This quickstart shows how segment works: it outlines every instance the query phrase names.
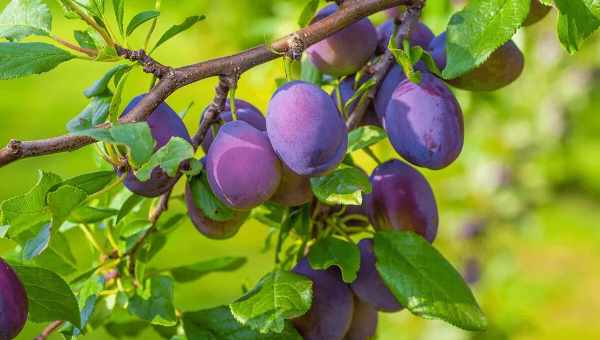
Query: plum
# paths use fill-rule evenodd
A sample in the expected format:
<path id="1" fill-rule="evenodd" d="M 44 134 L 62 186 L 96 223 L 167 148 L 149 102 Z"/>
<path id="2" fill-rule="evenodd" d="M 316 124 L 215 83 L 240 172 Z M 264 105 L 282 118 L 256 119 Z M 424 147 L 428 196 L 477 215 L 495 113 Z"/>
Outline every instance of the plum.
<path id="1" fill-rule="evenodd" d="M 544 18 L 548 14 L 552 8 L 552 6 L 547 6 L 543 4 L 538 0 L 532 0 L 529 14 L 525 20 L 522 25 L 525 26 L 529 26 L 534 24 L 538 22 Z"/>
<path id="2" fill-rule="evenodd" d="M 476 68 L 459 77 L 446 81 L 455 87 L 466 90 L 473 91 L 494 91 L 509 85 L 517 79 L 521 74 L 524 68 L 524 58 L 523 54 L 512 40 L 510 40 L 493 52 L 486 61 Z M 445 31 L 431 42 L 430 48 L 433 57 L 440 71 L 445 68 L 447 63 L 446 47 L 447 43 L 447 35 Z"/>
<path id="3" fill-rule="evenodd" d="M 337 77 L 343 76 L 357 72 L 368 62 L 374 53 L 377 46 L 377 33 L 375 28 L 368 18 L 363 18 L 355 23 L 337 32 L 325 39 L 311 46 L 306 50 L 308 58 L 321 72 Z M 319 11 L 312 22 L 318 21 L 334 13 L 338 8 L 336 4 L 331 4 Z"/>
<path id="4" fill-rule="evenodd" d="M 350 328 L 344 339 L 345 340 L 366 340 L 373 339 L 376 333 L 378 321 L 378 312 L 374 308 L 355 297 L 354 304 L 354 313 Z"/>
<path id="5" fill-rule="evenodd" d="M 282 165 L 282 176 L 280 184 L 276 192 L 270 199 L 270 201 L 288 207 L 292 207 L 301 205 L 310 202 L 313 196 L 309 177 L 301 176 L 296 174 L 283 164 Z"/>
<path id="6" fill-rule="evenodd" d="M 249 213 L 245 211 L 234 211 L 234 216 L 230 220 L 224 221 L 216 221 L 209 218 L 205 215 L 201 209 L 195 202 L 190 183 L 188 182 L 185 189 L 185 201 L 190 219 L 198 231 L 208 238 L 213 239 L 225 239 L 233 237 L 238 231 L 249 215 Z"/>
<path id="7" fill-rule="evenodd" d="M 233 209 L 240 210 L 249 210 L 267 201 L 275 192 L 280 184 L 281 176 L 281 163 L 275 154 L 266 134 L 243 121 L 237 120 L 223 124 L 212 145 L 206 157 L 208 180 L 214 194 L 225 204 Z"/>
<path id="8" fill-rule="evenodd" d="M 416 84 L 408 80 L 401 82 L 394 91 L 388 104 L 384 119 L 384 127 L 395 150 L 406 160 L 415 165 L 432 169 L 440 169 L 448 166 L 456 159 L 462 150 L 464 139 L 464 129 L 463 116 L 459 103 L 443 81 L 429 73 L 422 73 L 422 78 L 420 84 Z"/>
<path id="9" fill-rule="evenodd" d="M 27 320 L 28 312 L 28 299 L 22 283 L 13 269 L 0 257 L 0 339 L 13 339 L 21 332 Z"/>
<path id="10" fill-rule="evenodd" d="M 295 173 L 302 176 L 316 176 L 325 174 L 337 167 L 343 159 L 347 150 L 348 134 L 346 126 L 334 102 L 329 95 L 316 85 L 300 81 L 294 81 L 286 84 L 277 90 L 271 99 L 269 104 L 267 120 L 267 133 L 275 151 L 281 160 Z"/>
<path id="11" fill-rule="evenodd" d="M 342 80 L 339 85 L 341 105 L 345 107 L 346 102 L 353 97 L 360 86 L 355 86 L 355 75 L 349 75 Z M 371 102 L 358 126 L 363 126 L 370 125 L 382 127 L 382 123 L 376 113 L 375 114 L 373 103 Z M 355 109 L 360 99 L 356 99 L 349 107 L 348 114 L 352 113 Z M 332 99 L 338 104 L 338 99 L 337 90 L 334 90 L 331 94 Z M 360 85 L 366 82 L 369 78 L 362 77 L 360 80 Z"/>
<path id="12" fill-rule="evenodd" d="M 180 137 L 191 143 L 191 138 L 183 122 L 176 112 L 169 107 L 166 103 L 162 103 L 148 116 L 146 121 L 150 127 L 151 133 L 155 142 L 155 151 L 167 144 L 172 137 Z M 125 179 L 124 184 L 130 191 L 142 196 L 149 197 L 157 197 L 167 192 L 178 180 L 180 176 L 170 177 L 159 167 L 156 167 L 151 174 L 151 178 L 145 182 L 139 181 L 131 169 Z M 144 94 L 134 98 L 127 106 L 121 116 L 127 115 L 143 98 Z"/>
<path id="13" fill-rule="evenodd" d="M 378 166 L 373 172 L 370 178 L 372 186 L 372 192 L 364 196 L 367 211 L 372 225 L 378 230 L 410 230 L 422 236 L 431 243 L 437 235 L 438 223 L 438 211 L 436 202 L 431 188 L 425 177 L 412 167 L 404 162 L 396 159 L 388 161 Z"/>
<path id="14" fill-rule="evenodd" d="M 307 258 L 302 258 L 292 271 L 297 274 L 307 277 L 312 281 L 313 298 L 310 310 L 304 315 L 298 318 L 291 320 L 305 340 L 342 340 L 349 329 L 352 320 L 354 303 L 352 291 L 349 286 L 342 281 L 340 273 L 336 267 L 332 267 L 327 270 L 316 270 L 312 269 Z"/>
<path id="15" fill-rule="evenodd" d="M 427 25 L 419 21 L 413 29 L 409 40 L 412 46 L 419 46 L 427 50 L 431 42 L 435 37 L 435 35 Z M 386 51 L 390 38 L 393 33 L 394 25 L 394 19 L 389 19 L 377 27 L 378 43 L 378 51 Z M 402 42 L 396 37 L 396 42 L 397 46 L 402 46 Z"/>
<path id="16" fill-rule="evenodd" d="M 393 92 L 400 83 L 407 79 L 405 74 L 399 64 L 395 64 L 388 72 L 378 89 L 374 101 L 374 107 L 375 111 L 380 119 L 383 119 L 389 102 Z"/>
<path id="17" fill-rule="evenodd" d="M 358 244 L 361 256 L 360 267 L 356 280 L 351 285 L 352 290 L 359 300 L 367 304 L 378 311 L 387 312 L 396 312 L 402 309 L 402 306 L 387 287 L 376 268 L 376 259 L 373 247 L 373 239 L 363 239 Z"/>
<path id="18" fill-rule="evenodd" d="M 238 119 L 246 122 L 256 128 L 262 131 L 266 131 L 266 121 L 260 110 L 248 102 L 236 98 L 236 111 Z M 206 154 L 214 139 L 213 133 L 212 129 L 209 129 L 203 141 L 202 147 Z M 229 103 L 229 101 L 227 101 L 225 109 L 219 116 L 222 121 L 227 122 L 232 121 L 232 115 Z"/>

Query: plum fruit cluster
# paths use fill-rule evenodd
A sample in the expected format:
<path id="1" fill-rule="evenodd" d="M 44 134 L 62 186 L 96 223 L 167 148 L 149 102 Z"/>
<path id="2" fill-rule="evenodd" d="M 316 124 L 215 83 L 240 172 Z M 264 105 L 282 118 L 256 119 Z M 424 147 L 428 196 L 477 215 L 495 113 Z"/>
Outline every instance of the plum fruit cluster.
<path id="1" fill-rule="evenodd" d="M 12 339 L 16 337 L 23 328 L 27 320 L 28 312 L 28 301 L 24 287 L 14 270 L 3 260 L 0 257 L 0 339 Z"/>

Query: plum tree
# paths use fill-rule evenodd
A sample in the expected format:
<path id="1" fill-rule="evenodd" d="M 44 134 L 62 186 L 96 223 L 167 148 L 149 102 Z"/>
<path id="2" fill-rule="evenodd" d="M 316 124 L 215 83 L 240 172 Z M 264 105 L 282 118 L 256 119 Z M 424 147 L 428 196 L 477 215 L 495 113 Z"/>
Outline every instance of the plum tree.
<path id="1" fill-rule="evenodd" d="M 147 117 L 147 122 L 150 128 L 155 144 L 155 151 L 167 144 L 172 137 L 180 137 L 191 143 L 190 136 L 183 122 L 176 112 L 169 107 L 166 103 L 162 103 Z M 161 195 L 171 189 L 178 180 L 180 176 L 170 177 L 159 167 L 157 167 L 152 171 L 150 180 L 144 182 L 140 181 L 130 169 L 124 183 L 129 190 L 139 195 L 147 197 L 156 197 Z M 144 95 L 139 95 L 130 101 L 121 116 L 126 115 L 143 99 Z"/>
<path id="2" fill-rule="evenodd" d="M 494 91 L 509 85 L 517 79 L 521 74 L 524 68 L 524 57 L 522 53 L 513 41 L 510 40 L 494 51 L 484 63 L 465 74 L 454 79 L 446 81 L 457 88 L 472 91 Z M 440 70 L 446 68 L 447 58 L 446 51 L 447 39 L 447 35 L 445 31 L 431 42 L 430 48 L 433 57 L 437 65 Z"/>
<path id="3" fill-rule="evenodd" d="M 363 18 L 357 22 L 343 29 L 329 37 L 313 45 L 307 49 L 307 55 L 310 60 L 321 72 L 332 75 L 337 77 L 351 74 L 356 72 L 370 60 L 377 46 L 377 33 L 375 28 L 368 18 Z M 331 4 L 319 11 L 313 20 L 314 23 L 334 13 L 338 8 L 336 4 Z"/>
<path id="4" fill-rule="evenodd" d="M 225 221 L 216 221 L 211 219 L 206 216 L 196 202 L 191 186 L 192 179 L 186 183 L 185 194 L 185 200 L 189 218 L 198 231 L 205 236 L 211 239 L 226 239 L 235 236 L 244 222 L 245 222 L 249 215 L 249 212 L 245 211 L 233 211 L 234 216 L 230 219 Z"/>
<path id="5" fill-rule="evenodd" d="M 532 0 L 530 9 L 529 13 L 527 17 L 523 23 L 523 26 L 530 26 L 538 22 L 544 18 L 549 13 L 553 6 L 548 6 L 543 4 L 538 0 Z"/>
<path id="6" fill-rule="evenodd" d="M 287 207 L 292 207 L 301 205 L 310 202 L 313 197 L 312 190 L 310 184 L 310 178 L 305 176 L 300 176 L 295 173 L 284 164 L 282 164 L 282 176 L 280 184 L 277 190 L 270 199 L 271 202 L 274 202 Z"/>
<path id="7" fill-rule="evenodd" d="M 386 286 L 383 280 L 377 271 L 376 266 L 376 259 L 373 248 L 373 239 L 363 239 L 358 244 L 360 251 L 361 258 L 360 263 L 360 268 L 356 279 L 351 285 L 352 290 L 358 299 L 378 311 L 387 312 L 396 312 L 402 309 L 402 306 Z"/>
<path id="8" fill-rule="evenodd" d="M 410 230 L 422 236 L 430 242 L 434 240 L 437 234 L 438 224 L 438 214 L 437 205 L 431 187 L 423 175 L 409 165 L 399 160 L 390 160 L 378 166 L 371 175 L 372 192 L 364 196 L 365 202 L 371 223 L 377 230 Z"/>
<path id="9" fill-rule="evenodd" d="M 421 81 L 418 85 L 407 79 L 401 82 L 393 92 L 384 117 L 384 127 L 395 150 L 405 159 L 415 165 L 432 169 L 441 169 L 451 164 L 458 156 L 462 149 L 464 141 L 464 127 L 462 111 L 458 102 L 453 94 L 441 80 L 431 74 L 423 72 Z"/>
<path id="10" fill-rule="evenodd" d="M 338 87 L 332 91 L 331 96 L 341 110 L 351 98 L 355 95 L 358 88 L 368 80 L 368 77 L 361 77 L 359 85 L 356 85 L 356 75 L 350 75 L 343 78 Z M 371 102 L 358 126 L 372 125 L 382 127 L 382 123 L 381 121 L 375 112 L 373 103 Z M 348 113 L 354 112 L 359 100 L 354 100 L 354 102 L 348 106 Z M 338 88 L 340 93 L 339 98 L 337 92 Z M 337 102 L 341 99 L 341 103 Z"/>
<path id="11" fill-rule="evenodd" d="M 238 120 L 244 121 L 259 130 L 266 131 L 266 121 L 260 110 L 248 102 L 240 99 L 236 99 L 236 112 Z M 214 139 L 213 130 L 209 129 L 203 141 L 202 146 L 203 150 L 207 153 Z M 229 102 L 227 100 L 225 110 L 219 114 L 219 119 L 225 122 L 229 122 L 233 120 Z"/>
<path id="12" fill-rule="evenodd" d="M 340 272 L 337 268 L 333 267 L 326 270 L 316 270 L 312 269 L 307 258 L 302 258 L 292 271 L 297 274 L 307 277 L 312 281 L 313 298 L 310 310 L 304 315 L 298 318 L 292 320 L 295 326 L 298 330 L 305 340 L 320 340 L 324 339 L 333 340 L 342 340 L 350 328 L 353 316 L 354 303 L 352 291 L 349 286 L 342 281 Z"/>
<path id="13" fill-rule="evenodd" d="M 276 192 L 281 180 L 281 164 L 274 152 L 265 133 L 242 121 L 238 120 L 223 125 L 210 148 L 206 158 L 208 179 L 210 186 L 217 197 L 225 204 L 234 209 L 241 210 L 251 209 L 267 201 Z"/>
<path id="14" fill-rule="evenodd" d="M 294 81 L 286 84 L 277 90 L 271 99 L 269 104 L 267 120 L 267 133 L 275 151 L 281 160 L 296 174 L 304 176 L 315 176 L 324 174 L 333 169 L 343 160 L 347 148 L 348 138 L 347 128 L 335 104 L 328 94 L 317 86 L 312 84 L 300 81 Z"/>
<path id="15" fill-rule="evenodd" d="M 23 285 L 13 269 L 0 257 L 0 339 L 13 339 L 21 332 L 27 320 L 28 312 L 28 299 Z"/>
<path id="16" fill-rule="evenodd" d="M 419 46 L 425 49 L 428 49 L 431 41 L 436 37 L 429 27 L 420 21 L 418 21 L 411 31 L 409 40 L 412 46 Z M 384 51 L 387 49 L 388 43 L 393 33 L 394 27 L 394 19 L 389 19 L 377 27 L 378 43 L 378 51 Z M 396 42 L 397 46 L 402 46 L 402 41 L 400 41 L 399 37 L 396 37 Z"/>
<path id="17" fill-rule="evenodd" d="M 350 328 L 344 339 L 345 340 L 367 340 L 372 339 L 375 337 L 378 321 L 378 312 L 368 304 L 355 297 L 354 302 L 354 312 Z"/>

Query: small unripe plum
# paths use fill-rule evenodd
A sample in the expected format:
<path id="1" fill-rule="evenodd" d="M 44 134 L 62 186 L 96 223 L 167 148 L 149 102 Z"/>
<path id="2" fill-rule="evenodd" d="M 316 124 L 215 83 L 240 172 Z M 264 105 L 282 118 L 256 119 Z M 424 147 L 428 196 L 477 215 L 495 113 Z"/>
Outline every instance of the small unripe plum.
<path id="1" fill-rule="evenodd" d="M 480 261 L 474 257 L 470 257 L 465 260 L 463 270 L 463 276 L 465 281 L 470 284 L 475 284 L 480 281 L 481 277 L 481 266 Z"/>
<path id="2" fill-rule="evenodd" d="M 4 260 L 0 258 L 0 339 L 13 339 L 21 332 L 27 320 L 28 312 L 28 299 L 23 285 L 15 272 Z"/>
<path id="3" fill-rule="evenodd" d="M 236 111 L 238 119 L 247 123 L 259 130 L 266 131 L 266 121 L 259 109 L 244 100 L 236 99 Z M 209 129 L 207 132 L 202 144 L 203 150 L 207 153 L 214 138 L 212 129 Z M 225 107 L 225 111 L 219 114 L 219 118 L 224 122 L 228 122 L 232 121 L 232 115 L 229 102 L 228 100 Z"/>
<path id="4" fill-rule="evenodd" d="M 275 151 L 281 160 L 295 173 L 302 176 L 315 176 L 322 175 L 337 167 L 343 159 L 347 150 L 348 134 L 346 126 L 334 102 L 327 93 L 314 84 L 298 81 L 294 81 L 286 84 L 277 90 L 270 100 L 267 119 L 267 133 Z"/>
<path id="5" fill-rule="evenodd" d="M 466 90 L 473 91 L 494 91 L 509 85 L 517 79 L 522 73 L 524 66 L 524 57 L 522 53 L 513 41 L 509 40 L 490 55 L 486 61 L 476 68 L 461 76 L 447 81 L 449 83 L 455 87 Z M 446 67 L 447 61 L 446 49 L 447 41 L 446 31 L 434 39 L 430 45 L 430 49 L 433 57 L 439 69 L 442 70 Z"/>
<path id="6" fill-rule="evenodd" d="M 427 25 L 419 21 L 413 28 L 409 40 L 412 46 L 419 46 L 427 50 L 431 42 L 435 37 L 435 35 Z M 393 33 L 394 25 L 394 19 L 389 19 L 377 27 L 378 41 L 378 51 L 386 51 L 390 38 Z M 397 37 L 396 42 L 397 46 L 402 47 L 403 42 Z"/>
<path id="7" fill-rule="evenodd" d="M 213 239 L 227 239 L 235 236 L 249 215 L 249 213 L 245 211 L 235 211 L 232 219 L 225 221 L 216 221 L 209 218 L 205 215 L 199 206 L 195 203 L 192 190 L 188 181 L 185 190 L 185 201 L 190 219 L 198 231 L 208 238 Z"/>
<path id="8" fill-rule="evenodd" d="M 280 184 L 276 192 L 270 199 L 271 202 L 274 202 L 287 207 L 295 207 L 310 202 L 313 196 L 309 177 L 297 175 L 282 163 L 282 176 Z"/>
<path id="9" fill-rule="evenodd" d="M 538 22 L 544 18 L 549 13 L 553 6 L 547 6 L 543 4 L 538 0 L 532 0 L 531 3 L 530 11 L 527 18 L 525 20 L 522 25 L 525 26 L 529 26 L 534 24 Z"/>
<path id="10" fill-rule="evenodd" d="M 407 79 L 405 74 L 399 64 L 395 64 L 389 71 L 383 80 L 377 91 L 374 101 L 374 108 L 376 112 L 380 119 L 383 119 L 389 102 L 393 92 L 400 83 Z"/>
<path id="11" fill-rule="evenodd" d="M 183 122 L 176 112 L 169 107 L 166 103 L 162 103 L 148 116 L 146 121 L 150 127 L 151 133 L 155 142 L 155 152 L 168 143 L 172 137 L 180 137 L 191 143 L 191 138 Z M 172 188 L 179 178 L 179 176 L 169 177 L 160 167 L 156 167 L 151 173 L 150 179 L 145 182 L 139 181 L 131 169 L 123 183 L 130 191 L 142 196 L 149 197 L 156 197 L 165 193 Z M 134 98 L 127 106 L 121 116 L 127 115 L 143 98 L 144 94 Z"/>
<path id="12" fill-rule="evenodd" d="M 437 235 L 438 223 L 438 208 L 431 187 L 423 175 L 409 165 L 399 160 L 390 160 L 378 166 L 373 172 L 370 178 L 373 191 L 365 196 L 365 202 L 371 223 L 377 230 L 410 230 L 422 236 L 431 243 Z"/>
<path id="13" fill-rule="evenodd" d="M 376 268 L 376 259 L 373 247 L 373 239 L 363 239 L 358 244 L 361 256 L 360 267 L 356 280 L 350 285 L 353 291 L 360 301 L 369 305 L 377 311 L 388 312 L 396 312 L 402 309 L 402 306 L 387 287 Z"/>
<path id="14" fill-rule="evenodd" d="M 292 271 L 295 273 L 306 277 L 312 281 L 313 298 L 310 310 L 304 315 L 291 321 L 305 340 L 342 340 L 349 329 L 353 315 L 353 295 L 349 286 L 342 281 L 340 273 L 336 267 L 332 267 L 327 270 L 316 270 L 312 269 L 307 259 L 303 258 L 295 267 Z"/>
<path id="15" fill-rule="evenodd" d="M 368 304 L 363 302 L 359 299 L 355 297 L 354 304 L 354 312 L 352 322 L 349 330 L 344 339 L 345 340 L 367 340 L 374 339 L 376 333 L 378 321 L 378 312 Z"/>
<path id="16" fill-rule="evenodd" d="M 360 80 L 360 85 L 355 85 L 355 75 L 349 75 L 342 80 L 339 85 L 340 93 L 339 99 L 335 89 L 330 95 L 338 107 L 340 106 L 338 102 L 340 99 L 342 106 L 345 106 L 349 99 L 353 97 L 362 84 L 366 82 L 369 79 L 364 77 Z M 358 126 L 363 126 L 370 125 L 382 127 L 382 123 L 376 113 L 375 114 L 373 103 L 370 102 L 363 117 Z M 355 109 L 360 100 L 358 97 L 348 108 L 348 114 L 351 114 Z"/>
<path id="17" fill-rule="evenodd" d="M 275 192 L 280 183 L 281 177 L 281 164 L 274 152 L 265 133 L 238 119 L 223 125 L 212 144 L 206 158 L 208 179 L 210 185 L 215 195 L 225 204 L 233 209 L 240 210 L 249 210 L 267 201 Z"/>
<path id="18" fill-rule="evenodd" d="M 396 87 L 389 102 L 384 119 L 384 126 L 389 136 L 390 141 L 398 153 L 412 164 L 431 169 L 440 169 L 448 166 L 457 158 L 462 149 L 464 141 L 464 129 L 463 116 L 459 103 L 444 82 L 431 74 L 423 72 L 420 84 L 405 80 Z"/>
<path id="19" fill-rule="evenodd" d="M 309 47 L 306 51 L 309 59 L 321 72 L 337 77 L 343 76 L 357 72 L 368 62 L 374 53 L 377 46 L 377 33 L 375 28 L 368 18 L 363 18 L 357 22 L 335 33 L 329 37 Z M 313 20 L 314 23 L 334 13 L 338 8 L 336 4 L 331 4 L 320 11 Z"/>

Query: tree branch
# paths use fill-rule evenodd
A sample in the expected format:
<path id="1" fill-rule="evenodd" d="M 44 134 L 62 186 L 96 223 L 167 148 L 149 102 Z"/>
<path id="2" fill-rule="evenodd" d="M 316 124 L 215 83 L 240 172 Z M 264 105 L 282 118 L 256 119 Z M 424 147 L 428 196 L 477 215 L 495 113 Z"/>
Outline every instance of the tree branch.
<path id="1" fill-rule="evenodd" d="M 303 49 L 320 41 L 355 22 L 374 13 L 393 7 L 401 5 L 413 5 L 424 0 L 346 0 L 340 9 L 333 14 L 298 31 L 275 41 L 269 45 L 261 45 L 234 55 L 219 58 L 179 68 L 173 69 L 158 63 L 143 53 L 132 54 L 123 50 L 121 52 L 144 65 L 144 69 L 153 74 L 159 73 L 161 79 L 130 113 L 121 119 L 120 123 L 126 123 L 142 121 L 162 102 L 178 89 L 185 86 L 210 77 L 239 75 L 252 68 L 290 53 L 290 45 L 297 49 L 298 41 L 302 41 Z M 75 150 L 95 142 L 94 138 L 66 135 L 48 139 L 32 141 L 23 141 L 13 140 L 4 148 L 0 150 L 0 167 L 22 158 L 33 157 Z M 206 124 L 201 126 L 200 136 L 195 140 L 199 144 L 207 129 Z M 109 127 L 107 123 L 98 127 Z"/>
<path id="2" fill-rule="evenodd" d="M 64 324 L 64 321 L 55 321 L 49 324 L 34 340 L 46 340 L 50 335 Z"/>

